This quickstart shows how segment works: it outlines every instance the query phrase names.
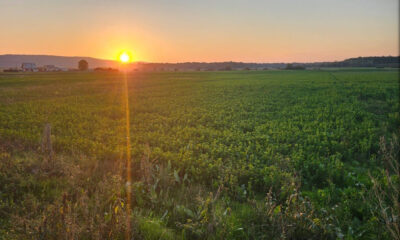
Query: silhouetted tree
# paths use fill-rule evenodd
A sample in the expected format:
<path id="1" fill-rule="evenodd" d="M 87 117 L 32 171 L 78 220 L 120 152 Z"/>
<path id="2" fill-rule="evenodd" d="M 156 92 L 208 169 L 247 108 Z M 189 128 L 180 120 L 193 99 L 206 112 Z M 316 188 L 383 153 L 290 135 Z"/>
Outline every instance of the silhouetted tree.
<path id="1" fill-rule="evenodd" d="M 301 65 L 299 65 L 287 64 L 286 68 L 284 69 L 289 70 L 305 70 L 305 67 Z"/>
<path id="2" fill-rule="evenodd" d="M 78 63 L 78 68 L 80 71 L 84 71 L 88 70 L 88 62 L 85 60 L 80 60 Z"/>

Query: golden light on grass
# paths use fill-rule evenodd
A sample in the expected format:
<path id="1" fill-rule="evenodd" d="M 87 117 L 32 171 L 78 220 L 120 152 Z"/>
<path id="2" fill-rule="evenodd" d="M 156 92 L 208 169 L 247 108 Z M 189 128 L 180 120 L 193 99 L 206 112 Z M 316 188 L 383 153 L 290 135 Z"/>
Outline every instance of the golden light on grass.
<path id="1" fill-rule="evenodd" d="M 124 79 L 124 95 L 125 115 L 126 119 L 125 123 L 126 137 L 126 188 L 127 202 L 126 209 L 127 207 L 126 229 L 125 236 L 127 240 L 131 240 L 131 220 L 130 222 L 131 214 L 131 179 L 131 153 L 130 130 L 130 115 L 129 102 L 128 81 L 126 71 L 123 76 L 124 76 L 123 81 Z M 125 61 L 120 60 L 123 62 Z"/>
<path id="2" fill-rule="evenodd" d="M 129 95 L 128 78 L 126 64 L 124 67 L 123 65 L 131 62 L 132 58 L 130 53 L 126 51 L 121 51 L 118 55 L 118 59 L 121 64 L 119 68 L 123 70 L 123 103 L 125 110 L 125 126 L 126 148 L 126 181 L 125 185 L 126 189 L 126 222 L 125 239 L 130 240 L 131 238 L 131 193 L 132 195 L 131 188 L 131 153 L 130 130 L 130 116 L 129 99 Z"/>
<path id="3" fill-rule="evenodd" d="M 119 57 L 118 57 L 120 62 L 125 63 L 129 63 L 131 61 L 131 57 L 129 53 L 124 51 L 125 52 L 120 53 Z"/>

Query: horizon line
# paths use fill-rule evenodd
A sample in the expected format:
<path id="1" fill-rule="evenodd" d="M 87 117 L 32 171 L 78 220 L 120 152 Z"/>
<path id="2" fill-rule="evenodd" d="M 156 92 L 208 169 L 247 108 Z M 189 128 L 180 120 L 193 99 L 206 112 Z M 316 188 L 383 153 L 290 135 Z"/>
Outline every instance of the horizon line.
<path id="1" fill-rule="evenodd" d="M 139 61 L 135 61 L 128 63 L 131 64 L 139 63 L 158 64 L 172 64 L 195 63 L 230 63 L 228 62 L 235 63 L 260 64 L 275 64 L 298 63 L 300 64 L 305 63 L 319 63 L 336 62 L 340 62 L 349 59 L 356 58 L 379 57 L 400 57 L 400 53 L 399 55 L 385 55 L 377 56 L 379 55 L 371 56 L 361 56 L 346 58 L 342 58 L 342 60 L 324 61 L 311 61 L 307 62 L 301 61 L 283 62 L 285 61 L 277 62 L 256 62 L 238 61 L 234 61 L 230 60 L 226 61 L 193 61 L 171 62 L 159 62 Z M 0 54 L 0 56 L 43 56 L 54 57 L 77 58 L 89 58 L 97 60 L 106 61 L 119 62 L 118 60 L 114 60 L 110 59 L 94 57 L 86 56 L 75 56 L 77 55 L 71 56 L 62 55 L 40 54 L 23 54 L 7 53 L 5 54 Z"/>

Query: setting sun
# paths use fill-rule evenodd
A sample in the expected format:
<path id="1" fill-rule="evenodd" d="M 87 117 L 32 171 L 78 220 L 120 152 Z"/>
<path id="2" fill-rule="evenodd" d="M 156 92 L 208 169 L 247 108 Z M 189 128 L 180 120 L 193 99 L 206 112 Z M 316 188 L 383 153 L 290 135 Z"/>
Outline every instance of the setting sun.
<path id="1" fill-rule="evenodd" d="M 130 55 L 126 52 L 122 52 L 119 56 L 119 60 L 123 63 L 128 63 L 131 59 Z"/>

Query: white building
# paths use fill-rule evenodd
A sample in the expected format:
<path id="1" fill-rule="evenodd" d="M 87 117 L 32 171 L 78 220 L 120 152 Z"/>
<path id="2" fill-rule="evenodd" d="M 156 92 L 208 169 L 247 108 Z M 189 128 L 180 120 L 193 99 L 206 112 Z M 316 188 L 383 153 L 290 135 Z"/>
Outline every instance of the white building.
<path id="1" fill-rule="evenodd" d="M 45 72 L 46 71 L 59 71 L 61 70 L 57 67 L 53 65 L 45 65 L 43 67 Z"/>
<path id="2" fill-rule="evenodd" d="M 34 72 L 38 71 L 38 70 L 35 63 L 22 63 L 21 67 L 23 71 L 29 71 Z"/>

